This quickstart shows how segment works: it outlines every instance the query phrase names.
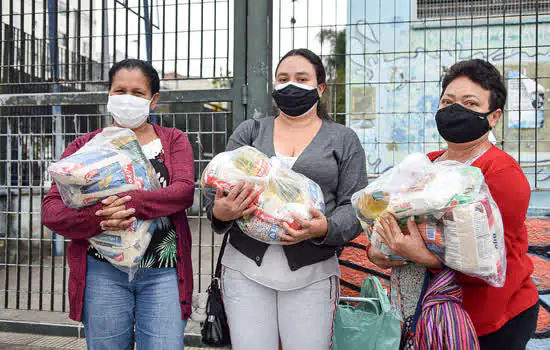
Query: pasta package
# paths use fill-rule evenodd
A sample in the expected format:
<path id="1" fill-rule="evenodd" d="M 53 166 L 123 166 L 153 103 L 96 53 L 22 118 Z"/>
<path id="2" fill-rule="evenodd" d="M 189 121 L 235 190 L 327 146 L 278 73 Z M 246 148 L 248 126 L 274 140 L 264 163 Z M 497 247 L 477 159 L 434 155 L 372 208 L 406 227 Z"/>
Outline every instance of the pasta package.
<path id="1" fill-rule="evenodd" d="M 395 216 L 404 234 L 408 234 L 406 219 L 413 217 L 427 246 L 445 265 L 464 274 L 482 279 L 493 286 L 503 286 L 506 270 L 506 252 L 504 242 L 504 230 L 500 212 L 490 193 L 480 169 L 451 161 L 444 161 L 433 164 L 427 157 L 421 154 L 414 154 L 405 158 L 403 162 L 381 176 L 362 190 L 353 195 L 352 202 L 356 215 L 373 247 L 395 260 L 404 259 L 392 253 L 377 231 L 380 217 L 386 212 Z"/>
<path id="2" fill-rule="evenodd" d="M 201 186 L 215 188 L 220 185 L 226 193 L 241 180 L 254 184 L 255 189 L 261 193 L 251 205 L 256 209 L 251 215 L 236 220 L 237 225 L 244 233 L 257 240 L 271 244 L 281 244 L 278 234 L 287 232 L 281 227 L 281 222 L 287 222 L 291 228 L 300 229 L 292 214 L 308 219 L 312 218 L 309 209 L 314 208 L 324 213 L 324 198 L 320 187 L 310 179 L 285 167 L 276 157 L 270 158 L 261 152 L 250 146 L 245 146 L 235 150 L 219 154 L 211 161 L 204 171 L 201 178 Z"/>
<path id="3" fill-rule="evenodd" d="M 107 197 L 134 190 L 155 190 L 160 188 L 160 184 L 157 179 L 152 166 L 144 154 L 136 136 L 130 129 L 110 127 L 104 129 L 75 153 L 50 165 L 48 171 L 58 186 L 63 202 L 68 208 L 77 209 L 96 204 Z M 143 220 L 137 219 L 128 230 L 120 231 L 107 231 L 88 240 L 91 245 L 95 248 L 114 266 L 127 273 L 132 278 L 150 242 L 156 224 L 154 220 Z"/>

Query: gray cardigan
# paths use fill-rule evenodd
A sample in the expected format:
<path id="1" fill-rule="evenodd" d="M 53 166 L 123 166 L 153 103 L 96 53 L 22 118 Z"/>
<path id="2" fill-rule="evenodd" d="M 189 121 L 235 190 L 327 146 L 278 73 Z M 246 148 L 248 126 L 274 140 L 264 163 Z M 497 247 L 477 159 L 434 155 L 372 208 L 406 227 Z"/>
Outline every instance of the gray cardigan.
<path id="1" fill-rule="evenodd" d="M 294 245 L 283 247 L 291 270 L 325 260 L 333 256 L 337 247 L 359 235 L 362 230 L 351 205 L 351 196 L 367 185 L 367 178 L 365 153 L 355 132 L 350 129 L 332 121 L 323 120 L 323 124 L 315 137 L 297 159 L 292 169 L 306 176 L 317 183 L 321 188 L 324 196 L 328 226 L 328 234 L 321 239 L 305 241 Z M 223 234 L 229 231 L 231 244 L 242 253 L 260 265 L 268 245 L 248 237 L 232 222 L 222 222 L 212 217 L 214 191 L 207 191 L 206 204 L 207 215 L 212 221 L 213 231 Z M 273 141 L 274 117 L 259 119 L 259 130 L 251 145 L 272 158 L 276 155 Z M 233 132 L 225 151 L 230 151 L 245 145 L 250 145 L 252 138 L 254 120 L 246 120 Z"/>

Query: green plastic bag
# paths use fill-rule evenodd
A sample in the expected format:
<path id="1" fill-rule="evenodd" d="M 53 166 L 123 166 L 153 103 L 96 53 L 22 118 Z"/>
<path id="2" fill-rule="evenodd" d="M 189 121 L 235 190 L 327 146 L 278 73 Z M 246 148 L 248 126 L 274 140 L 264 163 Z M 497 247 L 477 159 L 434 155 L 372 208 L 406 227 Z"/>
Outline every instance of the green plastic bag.
<path id="1" fill-rule="evenodd" d="M 397 350 L 400 344 L 401 330 L 401 324 L 399 320 L 394 317 L 388 297 L 379 280 L 375 277 L 367 277 L 363 283 L 361 290 L 361 295 L 362 301 L 355 306 L 345 305 L 339 305 L 337 311 L 334 328 L 334 334 L 332 350 Z"/>

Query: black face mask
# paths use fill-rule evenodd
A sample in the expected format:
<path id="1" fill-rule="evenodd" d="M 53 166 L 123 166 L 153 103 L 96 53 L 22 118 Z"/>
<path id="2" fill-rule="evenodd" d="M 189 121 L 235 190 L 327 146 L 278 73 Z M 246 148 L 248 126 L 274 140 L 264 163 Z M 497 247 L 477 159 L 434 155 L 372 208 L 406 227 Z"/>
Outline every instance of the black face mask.
<path id="1" fill-rule="evenodd" d="M 446 141 L 454 143 L 464 143 L 473 141 L 478 139 L 488 132 L 491 128 L 488 121 L 487 116 L 494 112 L 480 113 L 469 109 L 455 103 L 447 107 L 438 110 L 436 114 L 436 121 L 438 130 L 440 134 Z"/>
<path id="2" fill-rule="evenodd" d="M 317 89 L 308 90 L 305 88 L 298 86 L 293 83 L 292 83 L 281 89 L 275 89 L 272 94 L 272 96 L 280 110 L 288 116 L 298 117 L 308 112 L 319 100 L 319 95 Z"/>

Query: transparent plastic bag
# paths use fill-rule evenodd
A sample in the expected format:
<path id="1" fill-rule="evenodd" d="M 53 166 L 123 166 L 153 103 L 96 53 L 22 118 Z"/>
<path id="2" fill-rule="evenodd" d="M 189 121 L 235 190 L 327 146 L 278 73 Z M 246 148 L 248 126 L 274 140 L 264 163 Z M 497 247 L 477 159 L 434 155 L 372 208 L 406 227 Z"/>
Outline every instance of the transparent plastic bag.
<path id="1" fill-rule="evenodd" d="M 505 281 L 506 269 L 506 253 L 504 235 L 504 229 L 501 214 L 489 191 L 488 187 L 484 184 L 477 198 L 469 202 L 452 206 L 447 210 L 442 218 L 446 248 L 443 262 L 452 269 L 473 277 L 477 277 L 496 287 L 502 287 Z"/>
<path id="2" fill-rule="evenodd" d="M 452 161 L 445 161 L 432 164 L 424 154 L 411 154 L 401 163 L 352 196 L 352 204 L 367 236 L 374 247 L 394 260 L 404 259 L 396 255 L 385 245 L 377 231 L 378 220 L 384 212 L 393 214 L 406 234 L 406 220 L 410 217 L 414 217 L 428 248 L 438 256 L 444 264 L 453 269 L 473 277 L 477 277 L 494 286 L 503 286 L 506 269 L 506 252 L 504 244 L 504 231 L 500 212 L 490 193 L 480 169 Z"/>
<path id="3" fill-rule="evenodd" d="M 64 203 L 68 208 L 79 209 L 86 206 L 93 205 L 110 196 L 133 190 L 155 190 L 160 188 L 154 169 L 144 154 L 135 134 L 129 129 L 110 127 L 104 130 L 93 138 L 75 153 L 50 165 L 48 170 L 58 187 Z M 127 273 L 131 280 L 138 267 L 143 255 L 147 249 L 156 225 L 155 220 L 141 220 L 137 219 L 128 230 L 114 231 L 106 231 L 89 239 L 90 244 L 95 248 L 114 266 Z"/>
<path id="4" fill-rule="evenodd" d="M 219 185 L 227 192 L 242 179 L 255 185 L 255 189 L 262 192 L 252 204 L 256 209 L 252 215 L 235 220 L 237 224 L 244 233 L 257 240 L 270 244 L 280 244 L 280 239 L 277 235 L 286 231 L 279 225 L 284 221 L 288 222 L 291 228 L 301 229 L 290 214 L 294 214 L 307 219 L 311 218 L 310 209 L 315 208 L 324 213 L 325 209 L 323 195 L 319 186 L 308 178 L 287 168 L 276 157 L 270 158 L 261 152 L 250 146 L 244 146 L 235 150 L 219 154 L 211 161 L 204 171 L 201 178 L 201 186 L 215 188 Z"/>

